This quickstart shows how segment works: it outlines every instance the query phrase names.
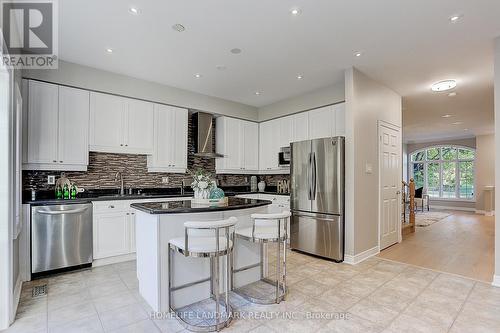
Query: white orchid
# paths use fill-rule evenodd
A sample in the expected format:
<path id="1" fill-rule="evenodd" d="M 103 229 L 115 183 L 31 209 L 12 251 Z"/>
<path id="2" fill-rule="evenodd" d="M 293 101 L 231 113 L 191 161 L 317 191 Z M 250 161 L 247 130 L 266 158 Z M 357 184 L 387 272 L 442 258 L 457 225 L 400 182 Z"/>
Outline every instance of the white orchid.
<path id="1" fill-rule="evenodd" d="M 209 183 L 205 181 L 201 181 L 198 183 L 198 187 L 201 189 L 206 189 L 208 187 Z"/>

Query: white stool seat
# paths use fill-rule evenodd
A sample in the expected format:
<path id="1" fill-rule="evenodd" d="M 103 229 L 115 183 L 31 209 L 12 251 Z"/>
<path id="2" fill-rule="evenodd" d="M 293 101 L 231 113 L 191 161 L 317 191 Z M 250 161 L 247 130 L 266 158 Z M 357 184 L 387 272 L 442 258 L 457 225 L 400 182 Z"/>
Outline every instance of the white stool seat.
<path id="1" fill-rule="evenodd" d="M 216 251 L 216 237 L 189 237 L 188 242 L 188 251 L 200 253 L 201 252 L 211 253 Z M 179 237 L 170 240 L 169 243 L 173 245 L 178 249 L 185 250 L 185 237 Z M 226 251 L 226 237 L 219 237 L 219 251 Z M 232 249 L 232 243 L 230 239 L 229 244 Z"/>
<path id="2" fill-rule="evenodd" d="M 277 226 L 273 225 L 269 226 L 255 226 L 254 238 L 263 240 L 274 239 L 278 238 L 278 233 Z M 236 230 L 236 235 L 246 238 L 252 238 L 252 227 L 249 227 Z M 285 231 L 284 228 L 281 228 L 280 235 L 282 239 L 285 235 Z"/>

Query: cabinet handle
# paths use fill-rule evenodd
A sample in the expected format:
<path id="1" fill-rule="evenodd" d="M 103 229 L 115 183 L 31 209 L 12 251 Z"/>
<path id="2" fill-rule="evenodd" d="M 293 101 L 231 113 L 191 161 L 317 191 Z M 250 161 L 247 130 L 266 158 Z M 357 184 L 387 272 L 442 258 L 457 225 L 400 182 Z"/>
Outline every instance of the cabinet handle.
<path id="1" fill-rule="evenodd" d="M 135 215 L 135 213 L 131 213 L 131 215 Z"/>
<path id="2" fill-rule="evenodd" d="M 110 205 L 107 207 L 112 209 L 116 207 L 113 205 Z"/>
<path id="3" fill-rule="evenodd" d="M 58 162 L 63 163 L 62 159 L 61 161 Z"/>
<path id="4" fill-rule="evenodd" d="M 128 144 L 126 144 L 124 145 L 128 147 Z"/>
<path id="5" fill-rule="evenodd" d="M 57 160 L 53 160 L 54 163 L 57 163 Z"/>
<path id="6" fill-rule="evenodd" d="M 126 213 L 126 215 L 131 215 L 128 213 Z"/>
<path id="7" fill-rule="evenodd" d="M 123 144 L 120 144 L 120 146 L 123 146 Z"/>

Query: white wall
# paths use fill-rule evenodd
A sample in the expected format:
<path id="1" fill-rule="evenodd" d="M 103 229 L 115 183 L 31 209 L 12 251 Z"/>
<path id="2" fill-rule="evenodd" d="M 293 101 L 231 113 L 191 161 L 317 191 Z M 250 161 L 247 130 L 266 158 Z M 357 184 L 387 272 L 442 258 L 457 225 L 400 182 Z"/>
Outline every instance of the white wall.
<path id="1" fill-rule="evenodd" d="M 485 208 L 484 195 L 484 187 L 494 185 L 495 183 L 495 137 L 493 133 L 488 135 L 476 136 L 476 158 L 475 162 L 476 186 L 476 200 L 475 209 L 483 212 Z"/>
<path id="2" fill-rule="evenodd" d="M 500 38 L 495 39 L 494 69 L 494 77 L 495 103 L 494 101 L 495 109 L 495 133 L 500 133 Z M 498 213 L 495 216 L 495 271 L 494 284 L 500 287 L 500 217 Z M 500 190 L 500 135 L 495 135 L 495 146 L 494 150 L 495 156 L 495 188 Z M 500 195 L 496 195 L 495 200 L 495 207 L 500 207 Z"/>
<path id="3" fill-rule="evenodd" d="M 201 94 L 161 84 L 138 79 L 118 74 L 60 60 L 58 70 L 29 70 L 23 71 L 23 77 L 29 78 L 97 91 L 109 93 L 177 106 L 230 116 L 254 121 L 258 120 L 258 113 L 257 108 L 243 104 Z"/>
<path id="4" fill-rule="evenodd" d="M 263 121 L 272 119 L 295 113 L 312 109 L 331 104 L 342 102 L 345 100 L 345 82 L 341 82 L 336 84 L 323 88 L 295 97 L 281 101 L 259 108 L 258 112 L 259 116 L 259 121 Z"/>
<path id="5" fill-rule="evenodd" d="M 381 120 L 402 127 L 402 114 L 401 97 L 391 89 L 373 80 L 355 68 L 349 68 L 345 74 L 346 88 L 345 92 L 346 102 L 346 254 L 354 256 L 378 246 L 379 237 L 378 233 L 379 191 L 378 168 L 378 121 Z M 364 171 L 367 163 L 371 164 L 373 172 L 369 174 Z"/>

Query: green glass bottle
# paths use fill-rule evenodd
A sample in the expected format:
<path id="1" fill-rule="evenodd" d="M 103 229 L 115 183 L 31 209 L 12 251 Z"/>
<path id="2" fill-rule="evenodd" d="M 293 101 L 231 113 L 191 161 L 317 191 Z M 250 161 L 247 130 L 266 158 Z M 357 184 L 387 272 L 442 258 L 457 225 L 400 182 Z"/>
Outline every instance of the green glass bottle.
<path id="1" fill-rule="evenodd" d="M 69 188 L 67 184 L 65 184 L 63 190 L 63 199 L 69 199 L 70 197 L 70 192 Z"/>
<path id="2" fill-rule="evenodd" d="M 56 199 L 62 199 L 63 195 L 62 191 L 61 186 L 57 185 L 55 191 Z"/>
<path id="3" fill-rule="evenodd" d="M 74 184 L 72 184 L 70 194 L 71 199 L 75 199 L 76 198 L 77 190 L 76 185 Z"/>

